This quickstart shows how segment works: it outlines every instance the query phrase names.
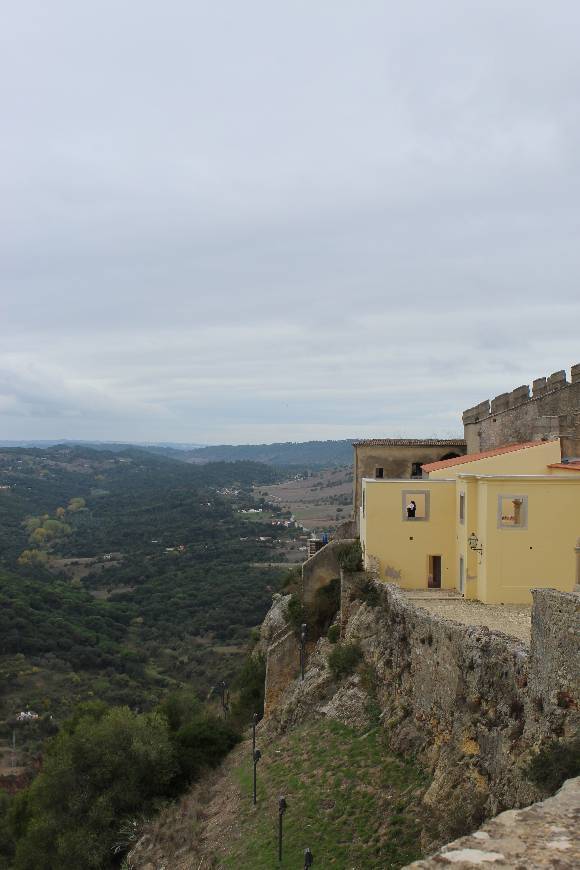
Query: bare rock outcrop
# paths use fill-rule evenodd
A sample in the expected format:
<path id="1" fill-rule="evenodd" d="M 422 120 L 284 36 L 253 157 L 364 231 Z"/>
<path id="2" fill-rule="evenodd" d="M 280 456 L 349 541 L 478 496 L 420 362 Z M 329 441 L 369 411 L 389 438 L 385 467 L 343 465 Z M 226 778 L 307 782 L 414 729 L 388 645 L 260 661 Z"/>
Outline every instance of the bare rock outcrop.
<path id="1" fill-rule="evenodd" d="M 265 654 L 275 638 L 279 633 L 287 628 L 287 607 L 290 600 L 291 596 L 277 593 L 273 595 L 272 604 L 262 623 L 260 630 L 260 638 L 255 648 L 255 652 Z"/>

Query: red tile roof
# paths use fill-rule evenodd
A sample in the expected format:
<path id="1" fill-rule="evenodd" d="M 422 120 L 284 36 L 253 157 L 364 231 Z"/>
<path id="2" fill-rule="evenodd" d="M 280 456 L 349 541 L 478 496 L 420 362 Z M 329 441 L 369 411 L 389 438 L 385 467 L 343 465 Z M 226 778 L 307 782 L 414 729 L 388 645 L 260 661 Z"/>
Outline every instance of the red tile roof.
<path id="1" fill-rule="evenodd" d="M 570 471 L 576 471 L 580 472 L 580 461 L 572 461 L 565 463 L 555 463 L 547 465 L 549 468 L 558 469 L 562 469 Z"/>
<path id="2" fill-rule="evenodd" d="M 469 454 L 446 460 L 441 460 L 426 464 L 422 466 L 422 471 L 428 473 L 432 471 L 443 469 L 461 464 L 468 463 L 483 459 L 524 449 L 536 447 L 544 445 L 549 442 L 543 441 L 529 442 L 509 445 L 485 451 L 479 453 Z"/>
<path id="3" fill-rule="evenodd" d="M 465 446 L 466 442 L 463 438 L 449 439 L 422 439 L 387 438 L 383 439 L 364 439 L 353 442 L 353 447 L 366 446 L 406 446 L 413 447 L 424 446 L 428 447 Z"/>

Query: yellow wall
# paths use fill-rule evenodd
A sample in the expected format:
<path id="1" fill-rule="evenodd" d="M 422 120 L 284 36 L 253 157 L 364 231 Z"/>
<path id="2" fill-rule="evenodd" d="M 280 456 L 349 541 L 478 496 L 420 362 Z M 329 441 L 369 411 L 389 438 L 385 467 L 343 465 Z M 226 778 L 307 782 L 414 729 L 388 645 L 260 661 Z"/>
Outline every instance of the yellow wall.
<path id="1" fill-rule="evenodd" d="M 454 519 L 456 532 L 456 554 L 457 566 L 456 571 L 457 587 L 459 591 L 459 558 L 463 555 L 464 565 L 464 596 L 471 599 L 477 598 L 477 584 L 479 555 L 470 548 L 467 542 L 468 536 L 478 528 L 477 480 L 473 479 L 464 479 L 458 478 L 456 488 L 456 502 Z M 460 512 L 459 507 L 461 492 L 465 495 L 464 523 L 461 523 L 459 518 Z"/>
<path id="2" fill-rule="evenodd" d="M 556 462 L 560 462 L 561 457 L 559 440 L 539 442 L 536 446 L 460 464 L 446 468 L 440 469 L 429 473 L 429 480 L 456 478 L 459 474 L 490 474 L 497 475 L 510 474 L 537 474 L 544 475 L 548 473 L 547 465 Z"/>
<path id="3" fill-rule="evenodd" d="M 477 597 L 488 603 L 531 603 L 530 589 L 546 587 L 571 592 L 575 586 L 575 545 L 580 533 L 580 481 L 554 477 L 550 479 L 513 478 L 478 480 L 478 505 L 480 513 L 476 531 L 484 550 L 478 569 Z M 527 495 L 527 528 L 498 528 L 498 498 L 502 495 Z"/>
<path id="4" fill-rule="evenodd" d="M 365 510 L 361 520 L 361 541 L 364 547 L 366 568 L 377 567 L 381 578 L 399 583 L 405 588 L 419 589 L 428 588 L 428 555 L 440 555 L 442 559 L 441 588 L 455 588 L 456 578 L 455 551 L 455 526 L 453 522 L 455 507 L 455 481 L 430 482 L 426 480 L 392 481 L 383 480 L 363 480 Z M 414 492 L 430 492 L 429 520 L 407 520 L 403 518 L 403 494 Z"/>
<path id="5" fill-rule="evenodd" d="M 580 475 L 545 476 L 496 476 L 483 477 L 468 475 L 452 480 L 390 481 L 363 480 L 365 511 L 360 524 L 366 569 L 377 569 L 380 577 L 409 589 L 426 589 L 428 585 L 428 555 L 440 555 L 442 559 L 442 588 L 460 589 L 460 555 L 464 560 L 464 595 L 488 603 L 531 603 L 531 589 L 546 587 L 572 592 L 575 581 L 575 544 L 580 535 Z M 498 498 L 522 496 L 526 499 L 526 525 L 522 528 L 513 527 L 503 528 L 498 525 Z M 429 520 L 405 520 L 403 505 L 412 497 L 413 490 L 429 492 Z M 469 546 L 468 536 L 476 534 L 483 553 L 474 552 Z M 465 493 L 465 520 L 461 524 L 459 506 L 461 493 Z"/>

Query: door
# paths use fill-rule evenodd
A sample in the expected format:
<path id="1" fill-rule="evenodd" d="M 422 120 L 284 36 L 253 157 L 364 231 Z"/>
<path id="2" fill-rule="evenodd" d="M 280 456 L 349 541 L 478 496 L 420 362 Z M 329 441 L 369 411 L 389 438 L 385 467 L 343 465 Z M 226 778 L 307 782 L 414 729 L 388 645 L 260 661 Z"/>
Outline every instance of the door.
<path id="1" fill-rule="evenodd" d="M 459 591 L 463 596 L 465 589 L 464 590 L 465 581 L 464 557 L 460 555 L 459 560 Z"/>
<path id="2" fill-rule="evenodd" d="M 441 578 L 442 574 L 441 557 L 440 555 L 429 555 L 429 564 L 428 587 L 431 588 L 441 588 Z"/>

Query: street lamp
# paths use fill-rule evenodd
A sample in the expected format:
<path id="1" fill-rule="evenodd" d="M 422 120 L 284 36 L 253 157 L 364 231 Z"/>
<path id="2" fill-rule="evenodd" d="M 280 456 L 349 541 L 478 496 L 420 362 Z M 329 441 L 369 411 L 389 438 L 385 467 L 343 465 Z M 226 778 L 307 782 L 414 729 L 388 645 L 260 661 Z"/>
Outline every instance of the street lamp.
<path id="1" fill-rule="evenodd" d="M 283 829 L 283 817 L 285 812 L 287 808 L 287 804 L 284 797 L 279 797 L 279 820 L 278 843 L 278 859 L 281 865 L 282 859 L 282 851 Z"/>
<path id="2" fill-rule="evenodd" d="M 256 748 L 256 729 L 259 719 L 259 714 L 254 712 L 252 723 L 252 757 L 254 756 Z"/>
<path id="3" fill-rule="evenodd" d="M 302 682 L 304 679 L 305 657 L 305 653 L 307 630 L 307 624 L 303 623 L 301 626 L 300 645 L 300 656 L 301 678 Z"/>
<path id="4" fill-rule="evenodd" d="M 261 754 L 260 750 L 254 750 L 253 757 L 253 801 L 254 807 L 257 803 L 257 764 L 261 758 Z"/>
<path id="5" fill-rule="evenodd" d="M 483 552 L 483 547 L 480 543 L 478 538 L 474 531 L 468 538 L 468 543 L 472 551 L 479 552 L 482 556 Z"/>
<path id="6" fill-rule="evenodd" d="M 226 681 L 222 681 L 220 685 L 222 705 L 224 717 L 224 720 L 226 720 L 228 715 L 229 709 L 229 690 Z"/>

